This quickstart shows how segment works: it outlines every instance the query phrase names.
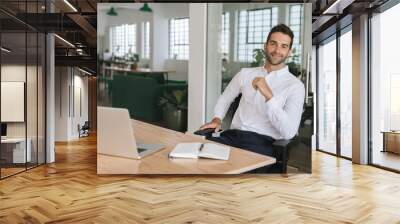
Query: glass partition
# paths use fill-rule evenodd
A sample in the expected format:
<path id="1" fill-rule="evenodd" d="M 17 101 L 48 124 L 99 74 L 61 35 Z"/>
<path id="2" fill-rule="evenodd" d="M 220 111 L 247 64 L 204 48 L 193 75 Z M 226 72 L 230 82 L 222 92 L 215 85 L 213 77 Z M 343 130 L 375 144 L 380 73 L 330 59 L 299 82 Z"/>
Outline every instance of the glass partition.
<path id="1" fill-rule="evenodd" d="M 336 36 L 334 36 L 325 43 L 319 46 L 318 51 L 318 76 L 318 106 L 319 119 L 318 126 L 318 149 L 324 151 L 335 154 L 337 149 L 336 142 L 337 125 L 336 124 L 336 99 L 337 101 L 336 80 L 337 75 L 336 72 Z"/>
<path id="2" fill-rule="evenodd" d="M 340 151 L 341 155 L 348 158 L 352 158 L 352 36 L 351 25 L 340 37 L 340 123 L 340 140 L 341 144 Z"/>
<path id="3" fill-rule="evenodd" d="M 0 148 L 0 178 L 4 178 L 11 175 L 21 172 L 45 162 L 45 62 L 46 58 L 45 45 L 46 44 L 45 35 L 31 26 L 17 19 L 17 17 L 24 17 L 26 12 L 31 13 L 38 13 L 43 12 L 44 1 L 26 2 L 28 1 L 8 1 L 0 3 L 0 7 L 13 7 L 17 13 L 15 17 L 9 14 L 0 13 L 0 39 L 1 55 L 0 59 L 1 103 L 0 109 L 1 113 L 1 132 L 2 134 Z"/>
<path id="4" fill-rule="evenodd" d="M 371 78 L 370 119 L 371 123 L 370 127 L 371 139 L 371 160 L 372 164 L 398 171 L 400 171 L 400 102 L 398 97 L 400 94 L 400 68 L 398 65 L 398 52 L 400 52 L 400 47 L 397 43 L 400 37 L 398 30 L 392 28 L 397 26 L 398 21 L 400 21 L 400 4 L 398 4 L 380 14 L 376 14 L 371 18 L 372 42 L 372 67 Z"/>
<path id="5" fill-rule="evenodd" d="M 26 101 L 25 103 L 27 87 L 27 67 L 26 63 L 27 59 L 27 50 L 26 46 L 27 36 L 25 32 L 18 33 L 14 32 L 6 33 L 2 32 L 1 37 L 2 54 L 1 59 L 1 108 L 2 137 L 1 144 L 1 159 L 2 163 L 1 170 L 2 178 L 26 170 L 26 162 L 31 162 L 31 152 L 29 148 L 31 142 L 27 142 Z"/>

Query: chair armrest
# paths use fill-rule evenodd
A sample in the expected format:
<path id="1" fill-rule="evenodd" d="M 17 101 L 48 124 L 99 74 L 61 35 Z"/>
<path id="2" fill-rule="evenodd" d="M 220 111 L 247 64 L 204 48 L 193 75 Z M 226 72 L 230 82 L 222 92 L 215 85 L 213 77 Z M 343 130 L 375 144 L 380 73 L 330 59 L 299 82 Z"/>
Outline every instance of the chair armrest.
<path id="1" fill-rule="evenodd" d="M 198 130 L 193 133 L 196 135 L 206 136 L 211 136 L 212 132 L 213 134 L 215 130 L 214 128 L 209 128 L 202 130 Z"/>
<path id="2" fill-rule="evenodd" d="M 274 141 L 273 146 L 274 147 L 287 147 L 292 141 L 293 140 L 280 139 L 282 140 L 278 140 Z"/>
<path id="3" fill-rule="evenodd" d="M 291 139 L 287 140 L 288 139 L 283 139 L 281 140 L 276 140 L 272 145 L 275 152 L 276 157 L 277 161 L 282 164 L 282 168 L 281 171 L 282 173 L 286 173 L 287 171 L 287 165 L 289 144 L 293 141 Z M 278 161 L 278 156 L 282 160 Z"/>

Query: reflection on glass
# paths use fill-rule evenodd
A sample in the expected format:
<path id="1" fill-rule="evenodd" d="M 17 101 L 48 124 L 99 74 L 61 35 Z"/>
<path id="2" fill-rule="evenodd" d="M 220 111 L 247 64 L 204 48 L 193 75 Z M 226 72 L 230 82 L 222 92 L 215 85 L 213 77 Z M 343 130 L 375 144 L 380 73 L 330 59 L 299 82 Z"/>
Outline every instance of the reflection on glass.
<path id="1" fill-rule="evenodd" d="M 26 65 L 26 33 L 1 33 L 1 46 L 11 50 L 9 52 L 1 51 L 1 98 L 1 121 L 3 125 L 6 125 L 6 132 L 3 136 L 1 142 L 1 172 L 2 178 L 25 170 L 26 161 L 30 162 L 30 158 L 31 152 L 29 147 L 31 142 L 29 140 L 27 145 L 26 142 L 26 121 L 24 116 L 25 110 L 26 73 L 27 66 Z"/>
<path id="2" fill-rule="evenodd" d="M 396 170 L 400 170 L 400 137 L 400 107 L 399 103 L 400 89 L 400 69 L 398 59 L 398 55 L 400 51 L 400 47 L 397 43 L 400 38 L 400 33 L 392 27 L 397 27 L 397 24 L 400 19 L 400 5 L 398 4 L 382 13 L 375 15 L 372 19 L 372 49 L 374 49 L 372 56 L 372 67 L 371 82 L 372 94 L 371 98 L 372 144 L 372 163 Z M 385 136 L 390 139 L 384 139 Z"/>
<path id="3" fill-rule="evenodd" d="M 1 50 L 1 106 L 2 138 L 0 148 L 0 156 L 1 178 L 23 171 L 27 168 L 31 168 L 36 166 L 45 162 L 45 63 L 46 57 L 45 46 L 46 40 L 44 34 L 27 26 L 4 14 L 0 13 L 0 17 L 5 21 L 7 20 L 14 21 L 9 24 L 3 22 L 0 32 L 1 38 L 0 43 L 7 51 Z M 0 6 L 4 6 L 12 9 L 18 10 L 21 16 L 24 12 L 31 13 L 44 13 L 46 8 L 44 6 L 46 2 L 45 0 L 24 2 L 19 1 L 17 5 L 14 1 L 1 1 Z"/>
<path id="4" fill-rule="evenodd" d="M 351 30 L 340 37 L 340 61 L 341 65 L 340 92 L 340 103 L 341 137 L 341 155 L 347 157 L 352 158 L 352 50 L 352 34 Z"/>
<path id="5" fill-rule="evenodd" d="M 335 39 L 319 47 L 319 62 L 318 60 L 319 68 L 318 74 L 319 76 L 319 88 L 318 92 L 319 108 L 318 107 L 319 115 L 319 123 L 318 146 L 320 150 L 326 151 L 332 153 L 336 153 L 336 83 L 336 41 Z"/>

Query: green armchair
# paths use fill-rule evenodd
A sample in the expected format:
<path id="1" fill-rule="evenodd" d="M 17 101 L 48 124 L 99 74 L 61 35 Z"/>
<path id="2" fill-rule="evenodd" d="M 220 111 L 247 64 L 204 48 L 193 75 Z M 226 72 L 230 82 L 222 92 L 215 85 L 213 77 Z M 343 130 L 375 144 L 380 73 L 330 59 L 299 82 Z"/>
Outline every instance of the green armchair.
<path id="1" fill-rule="evenodd" d="M 171 91 L 177 89 L 183 90 L 189 88 L 185 82 L 175 83 L 177 82 L 171 83 L 163 81 L 157 76 L 144 76 L 132 74 L 128 75 L 115 75 L 112 82 L 112 107 L 128 108 L 131 118 L 137 119 L 149 122 L 158 122 L 162 120 L 162 109 L 159 105 L 159 100 L 164 91 Z"/>

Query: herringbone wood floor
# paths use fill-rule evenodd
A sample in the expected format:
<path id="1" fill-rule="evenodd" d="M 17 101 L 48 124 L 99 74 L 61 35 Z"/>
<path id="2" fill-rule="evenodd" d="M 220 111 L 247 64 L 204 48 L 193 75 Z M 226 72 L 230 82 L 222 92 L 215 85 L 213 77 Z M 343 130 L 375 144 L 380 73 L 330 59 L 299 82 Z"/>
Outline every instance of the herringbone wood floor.
<path id="1" fill-rule="evenodd" d="M 249 175 L 237 176 L 140 176 L 96 176 L 96 144 L 94 136 L 66 144 L 56 144 L 56 163 L 40 167 L 4 180 L 0 181 L 0 223 L 178 223 L 374 223 L 400 223 L 400 175 L 368 166 L 351 165 L 351 162 L 318 152 L 313 152 L 313 174 L 299 174 L 287 176 L 274 175 L 264 176 Z"/>

